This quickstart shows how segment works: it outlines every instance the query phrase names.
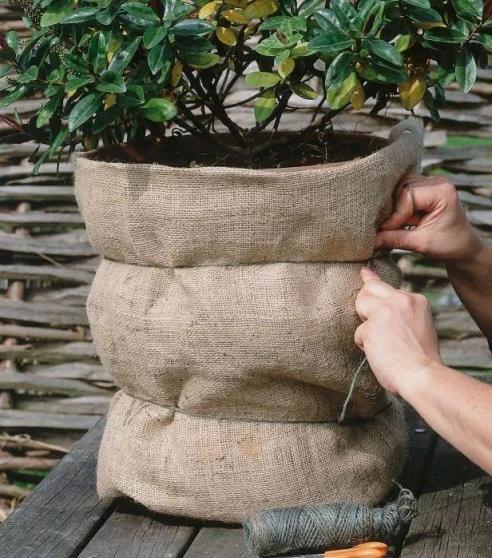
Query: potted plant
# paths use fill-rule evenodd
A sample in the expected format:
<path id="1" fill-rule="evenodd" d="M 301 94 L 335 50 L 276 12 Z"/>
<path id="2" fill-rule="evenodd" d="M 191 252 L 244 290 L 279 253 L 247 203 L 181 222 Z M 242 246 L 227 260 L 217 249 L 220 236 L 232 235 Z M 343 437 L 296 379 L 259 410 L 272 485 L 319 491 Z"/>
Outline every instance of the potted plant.
<path id="1" fill-rule="evenodd" d="M 121 387 L 111 406 L 99 458 L 98 486 L 101 496 L 125 494 L 159 512 L 235 522 L 262 508 L 350 500 L 371 505 L 383 498 L 401 466 L 405 437 L 400 408 L 379 386 L 352 341 L 357 319 L 353 306 L 360 266 L 367 262 L 395 285 L 399 279 L 391 262 L 373 249 L 376 227 L 391 211 L 392 195 L 401 176 L 419 166 L 422 130 L 410 119 L 395 128 L 388 141 L 332 132 L 331 119 L 342 110 L 370 105 L 375 113 L 398 97 L 409 111 L 422 101 L 436 120 L 445 99 L 445 86 L 454 80 L 468 92 L 492 44 L 491 3 L 478 0 L 359 0 L 212 0 L 159 0 L 122 2 L 117 0 L 16 0 L 33 35 L 24 43 L 11 32 L 0 39 L 4 90 L 1 108 L 38 92 L 47 99 L 30 122 L 7 119 L 16 131 L 9 141 L 32 139 L 48 147 L 37 154 L 37 164 L 80 145 L 88 151 L 76 160 L 76 193 L 92 242 L 104 256 L 89 297 L 88 311 L 99 356 Z M 313 110 L 300 130 L 282 133 L 282 120 L 299 97 L 312 101 Z M 249 107 L 253 121 L 244 126 L 234 117 L 237 106 Z M 337 423 L 343 409 L 349 409 L 347 422 Z"/>

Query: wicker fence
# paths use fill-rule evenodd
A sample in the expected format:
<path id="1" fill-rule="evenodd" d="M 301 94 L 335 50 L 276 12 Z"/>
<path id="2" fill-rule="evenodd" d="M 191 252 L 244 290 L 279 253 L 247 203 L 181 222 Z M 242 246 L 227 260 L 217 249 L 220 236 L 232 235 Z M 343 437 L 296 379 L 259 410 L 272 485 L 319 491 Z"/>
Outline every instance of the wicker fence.
<path id="1" fill-rule="evenodd" d="M 111 380 L 96 358 L 84 307 L 90 284 L 99 260 L 88 240 L 73 195 L 71 168 L 69 162 L 49 162 L 42 167 L 40 175 L 34 177 L 29 157 L 35 146 L 1 143 L 0 149 L 0 520 L 8 515 L 13 506 L 29 492 L 33 484 L 49 470 L 80 435 L 94 424 L 105 411 L 114 388 Z M 492 229 L 492 71 L 483 71 L 471 95 L 466 96 L 451 90 L 449 106 L 442 114 L 442 123 L 434 127 L 426 120 L 428 128 L 424 166 L 426 172 L 446 172 L 450 174 L 467 206 L 470 219 L 488 236 Z M 408 287 L 426 292 L 434 305 L 443 354 L 447 363 L 479 375 L 492 372 L 492 360 L 485 341 L 449 287 L 444 269 L 415 255 L 399 254 L 399 263 Z M 378 117 L 369 117 L 368 111 L 354 112 L 337 119 L 335 127 L 384 135 L 395 122 L 404 116 L 403 110 L 396 105 Z M 30 99 L 0 111 L 0 115 L 17 115 L 26 120 L 42 103 L 42 99 Z M 0 6 L 0 29 L 24 32 L 19 14 L 4 6 Z M 299 99 L 296 111 L 287 115 L 284 126 L 290 129 L 309 118 L 310 105 Z M 4 141 L 11 128 L 0 120 L 0 138 Z M 235 115 L 238 121 L 247 117 L 239 110 Z M 444 146 L 448 140 L 462 147 Z M 480 139 L 481 144 L 461 136 Z"/>

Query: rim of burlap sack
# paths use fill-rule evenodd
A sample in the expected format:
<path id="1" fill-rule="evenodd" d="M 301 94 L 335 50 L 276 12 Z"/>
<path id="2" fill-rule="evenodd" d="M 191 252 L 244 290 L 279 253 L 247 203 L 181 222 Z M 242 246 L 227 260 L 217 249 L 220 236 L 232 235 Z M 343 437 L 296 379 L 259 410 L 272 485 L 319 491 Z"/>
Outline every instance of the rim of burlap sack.
<path id="1" fill-rule="evenodd" d="M 100 148 L 85 152 L 76 154 L 76 165 L 81 168 L 92 169 L 125 170 L 134 169 L 144 173 L 159 170 L 176 172 L 177 168 L 185 176 L 206 178 L 213 179 L 214 175 L 223 178 L 228 175 L 232 177 L 246 176 L 253 179 L 269 178 L 269 187 L 276 182 L 282 183 L 287 179 L 295 177 L 301 171 L 307 179 L 310 175 L 314 178 L 320 174 L 324 174 L 335 168 L 337 173 L 350 173 L 374 166 L 401 152 L 401 147 L 413 136 L 415 141 L 422 142 L 423 127 L 420 121 L 414 118 L 410 118 L 401 122 L 391 129 L 389 139 L 377 138 L 377 142 L 383 147 L 376 147 L 374 152 L 366 156 L 341 162 L 278 168 L 256 169 L 228 166 L 213 166 L 179 167 L 158 163 L 143 163 L 110 161 L 99 158 L 107 148 Z M 333 133 L 333 138 L 340 137 L 366 138 L 375 140 L 373 135 L 365 133 L 351 133 L 339 131 Z M 211 182 L 208 186 L 213 187 L 215 183 Z"/>

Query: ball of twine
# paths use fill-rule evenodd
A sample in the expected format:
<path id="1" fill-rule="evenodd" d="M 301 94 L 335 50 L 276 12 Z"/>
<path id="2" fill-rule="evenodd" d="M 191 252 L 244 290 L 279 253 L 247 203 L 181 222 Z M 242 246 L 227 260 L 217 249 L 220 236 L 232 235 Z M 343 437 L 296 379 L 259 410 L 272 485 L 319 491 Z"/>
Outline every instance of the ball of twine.
<path id="1" fill-rule="evenodd" d="M 345 548 L 360 543 L 374 540 L 390 543 L 399 532 L 402 526 L 409 523 L 417 514 L 415 498 L 410 490 L 401 489 L 397 500 L 379 508 L 370 508 L 366 506 L 350 503 L 340 503 L 310 506 L 303 508 L 281 508 L 262 511 L 248 519 L 243 525 L 247 543 L 250 549 L 261 557 L 282 555 L 298 552 L 320 552 L 330 548 Z"/>

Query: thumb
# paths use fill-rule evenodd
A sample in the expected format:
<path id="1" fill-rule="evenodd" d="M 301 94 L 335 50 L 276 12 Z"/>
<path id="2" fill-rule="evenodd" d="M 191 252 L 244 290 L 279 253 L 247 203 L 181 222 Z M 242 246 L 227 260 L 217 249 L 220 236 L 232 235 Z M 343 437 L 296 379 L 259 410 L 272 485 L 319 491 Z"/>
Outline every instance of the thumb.
<path id="1" fill-rule="evenodd" d="M 381 231 L 377 233 L 375 243 L 375 249 L 390 249 L 397 248 L 419 252 L 419 249 L 415 231 L 398 229 L 399 230 L 391 230 Z"/>
<path id="2" fill-rule="evenodd" d="M 381 277 L 375 272 L 368 267 L 364 266 L 363 266 L 360 271 L 360 276 L 364 284 L 365 283 L 374 280 L 382 281 Z"/>

